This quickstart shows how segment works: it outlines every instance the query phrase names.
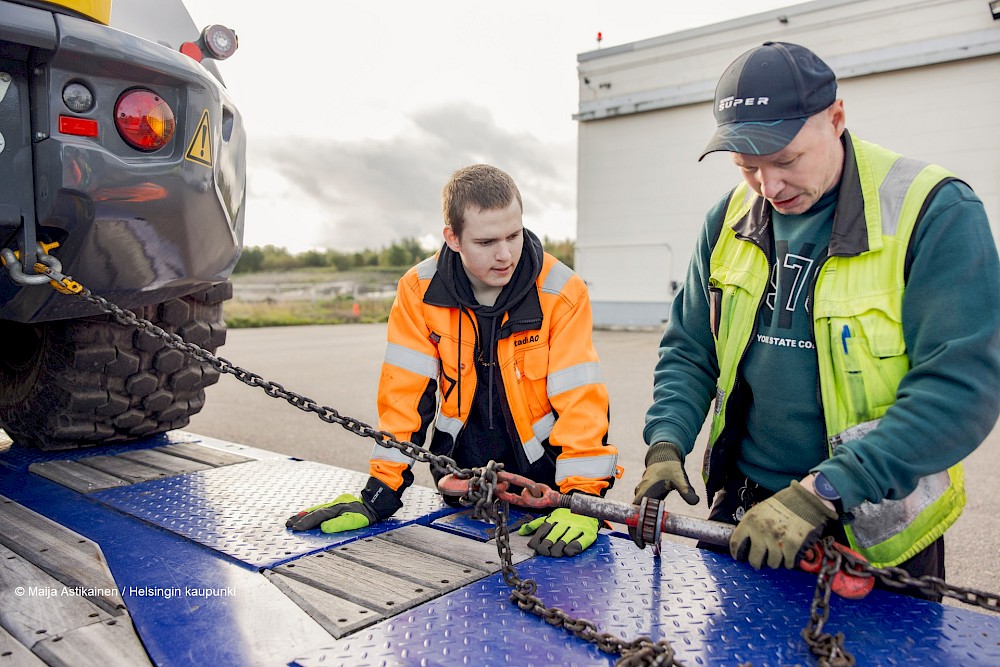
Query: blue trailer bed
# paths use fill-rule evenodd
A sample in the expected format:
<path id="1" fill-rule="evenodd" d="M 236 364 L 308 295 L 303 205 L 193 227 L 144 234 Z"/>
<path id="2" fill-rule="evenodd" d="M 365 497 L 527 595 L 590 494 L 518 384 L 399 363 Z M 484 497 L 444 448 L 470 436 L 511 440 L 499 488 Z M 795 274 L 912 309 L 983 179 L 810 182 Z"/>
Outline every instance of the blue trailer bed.
<path id="1" fill-rule="evenodd" d="M 0 665 L 62 664 L 190 666 L 371 665 L 612 665 L 617 658 L 510 603 L 490 525 L 445 505 L 435 491 L 415 486 L 406 492 L 404 508 L 391 520 L 347 534 L 294 533 L 283 526 L 289 513 L 364 484 L 364 474 L 176 431 L 124 446 L 46 453 L 8 442 L 0 444 L 0 551 L 6 564 L 0 571 Z M 538 582 L 538 598 L 627 641 L 643 636 L 671 642 L 678 662 L 688 665 L 764 665 L 817 664 L 799 633 L 808 620 L 816 578 L 801 571 L 758 571 L 725 556 L 664 541 L 661 558 L 635 548 L 625 533 L 603 530 L 594 546 L 573 559 L 535 557 L 522 538 L 511 535 L 518 576 Z M 832 599 L 828 632 L 842 632 L 858 664 L 1000 665 L 1000 616 L 875 591 L 860 601 Z M 514 526 L 530 516 L 512 510 L 510 521 Z"/>

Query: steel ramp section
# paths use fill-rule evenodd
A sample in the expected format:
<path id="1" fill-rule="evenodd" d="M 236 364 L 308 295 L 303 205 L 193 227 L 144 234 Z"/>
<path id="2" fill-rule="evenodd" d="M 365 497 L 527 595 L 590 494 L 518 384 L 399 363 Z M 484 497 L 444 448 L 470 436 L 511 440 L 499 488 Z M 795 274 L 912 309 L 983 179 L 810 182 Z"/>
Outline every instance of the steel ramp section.
<path id="1" fill-rule="evenodd" d="M 117 448 L 117 453 L 108 454 L 98 447 L 76 452 L 47 452 L 45 460 L 30 460 L 27 465 L 28 471 L 81 493 L 86 493 L 218 467 L 249 461 L 258 458 L 178 438 L 148 438 L 125 449 Z"/>
<path id="2" fill-rule="evenodd" d="M 0 624 L 6 646 L 0 654 L 0 663 L 5 657 L 16 656 L 12 664 L 86 665 L 151 665 L 146 653 L 136 634 L 117 585 L 99 547 L 90 540 L 7 498 L 0 496 L 0 519 L 5 527 L 0 539 Z M 33 655 L 39 662 L 33 663 L 26 655 Z"/>
<path id="3" fill-rule="evenodd" d="M 209 448 L 191 442 L 160 447 L 130 450 L 114 455 L 99 454 L 72 460 L 65 459 L 34 462 L 27 467 L 29 471 L 79 492 L 85 493 L 152 480 L 159 479 L 252 460 L 247 457 L 224 452 L 213 453 Z"/>
<path id="4" fill-rule="evenodd" d="M 533 558 L 518 565 L 519 577 L 537 581 L 539 597 L 546 605 L 595 623 L 598 632 L 611 632 L 627 642 L 642 636 L 669 640 L 682 664 L 717 666 L 750 663 L 758 667 L 816 663 L 799 633 L 808 620 L 816 578 L 800 571 L 774 570 L 759 572 L 724 555 L 672 543 L 662 543 L 662 558 L 654 559 L 649 550 L 639 551 L 628 539 L 602 534 L 592 548 L 570 559 Z M 508 602 L 510 590 L 500 575 L 493 575 L 294 659 L 298 667 L 385 665 L 509 664 L 523 666 L 556 665 L 613 665 L 618 656 L 604 654 L 596 647 Z M 1000 665 L 1000 621 L 998 617 L 876 590 L 862 600 L 833 599 L 825 631 L 846 633 L 846 646 L 860 665 Z"/>
<path id="5" fill-rule="evenodd" d="M 148 437 L 135 442 L 117 445 L 106 445 L 69 450 L 40 450 L 11 441 L 5 432 L 0 431 L 0 467 L 19 472 L 28 470 L 29 466 L 33 464 L 59 460 L 72 461 L 97 455 L 106 455 L 111 456 L 140 449 L 160 447 L 182 444 L 192 444 L 204 441 L 203 437 L 180 431 L 173 431 Z"/>
<path id="6" fill-rule="evenodd" d="M 395 616 L 410 608 L 498 572 L 502 566 L 495 543 L 486 543 L 422 525 L 414 524 L 332 548 L 326 551 L 301 558 L 264 573 L 268 578 L 335 638 L 340 638 L 386 618 Z M 529 552 L 521 545 L 512 544 L 514 563 L 529 558 Z"/>
<path id="7" fill-rule="evenodd" d="M 221 667 L 286 666 L 293 655 L 323 646 L 331 639 L 329 634 L 256 569 L 179 535 L 97 502 L 93 498 L 27 472 L 13 472 L 0 465 L 0 493 L 100 546 L 134 627 L 153 664 L 164 667 L 200 667 L 213 664 Z M 12 593 L 3 600 L 2 612 L 18 614 L 31 607 L 16 595 L 16 585 L 29 585 L 2 577 L 1 586 Z M 0 654 L 0 664 L 28 665 L 34 662 L 18 658 L 26 652 L 14 647 L 7 662 Z M 84 572 L 76 580 L 91 588 L 105 580 Z M 68 665 L 88 663 L 60 660 L 50 653 L 39 664 Z M 6 647 L 17 641 L 6 631 L 0 632 L 0 647 Z M 133 661 L 108 659 L 101 666 L 139 664 Z M 0 517 L 0 532 L 8 535 L 9 521 Z M 37 551 L 52 556 L 52 545 L 41 544 Z M 37 531 L 39 539 L 50 539 L 51 530 Z M 81 642 L 93 640 L 81 632 Z"/>
<path id="8" fill-rule="evenodd" d="M 264 461 L 252 461 L 93 492 L 88 496 L 106 505 L 227 555 L 254 568 L 271 568 L 289 560 L 339 544 L 395 528 L 426 516 L 432 519 L 451 511 L 433 490 L 413 485 L 403 494 L 404 507 L 391 518 L 362 531 L 325 535 L 318 529 L 296 533 L 284 527 L 286 519 L 298 510 L 331 500 L 341 493 L 360 490 L 368 480 L 367 474 L 311 462 L 288 459 L 271 459 Z"/>

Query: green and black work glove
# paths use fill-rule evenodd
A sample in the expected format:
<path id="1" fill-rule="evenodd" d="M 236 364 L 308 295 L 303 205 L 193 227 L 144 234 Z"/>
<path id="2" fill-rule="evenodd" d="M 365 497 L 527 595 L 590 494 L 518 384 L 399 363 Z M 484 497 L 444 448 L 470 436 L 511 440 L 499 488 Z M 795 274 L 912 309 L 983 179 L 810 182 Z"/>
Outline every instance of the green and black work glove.
<path id="1" fill-rule="evenodd" d="M 558 508 L 547 516 L 539 517 L 519 528 L 518 535 L 534 535 L 527 545 L 540 555 L 554 557 L 573 557 L 591 546 L 596 539 L 599 526 L 599 519 L 575 514 L 566 508 Z"/>
<path id="2" fill-rule="evenodd" d="M 398 494 L 376 477 L 370 477 L 366 486 L 360 493 L 360 497 L 349 494 L 342 494 L 331 502 L 317 505 L 306 509 L 288 518 L 285 525 L 295 531 L 305 531 L 319 526 L 323 533 L 336 533 L 364 528 L 391 516 L 403 505 Z"/>
<path id="3" fill-rule="evenodd" d="M 650 446 L 645 457 L 646 468 L 640 481 L 635 490 L 636 495 L 633 504 L 638 505 L 646 497 L 662 500 L 672 491 L 676 490 L 689 505 L 697 505 L 700 498 L 691 486 L 683 465 L 683 459 L 680 448 L 672 442 L 659 442 Z M 638 528 L 630 527 L 629 533 L 633 541 L 640 549 L 644 549 L 646 545 Z"/>
<path id="4" fill-rule="evenodd" d="M 319 525 L 323 533 L 336 533 L 363 528 L 380 521 L 374 512 L 365 505 L 362 499 L 351 494 L 342 494 L 331 502 L 310 507 L 290 517 L 286 522 L 286 527 L 296 531 L 303 531 L 312 529 Z"/>
<path id="5" fill-rule="evenodd" d="M 730 553 L 736 560 L 747 559 L 755 569 L 760 569 L 765 562 L 769 568 L 794 568 L 806 550 L 814 544 L 821 535 L 828 521 L 836 519 L 838 515 L 826 506 L 821 499 L 796 481 L 792 481 L 791 485 L 751 508 L 736 527 L 730 539 Z"/>

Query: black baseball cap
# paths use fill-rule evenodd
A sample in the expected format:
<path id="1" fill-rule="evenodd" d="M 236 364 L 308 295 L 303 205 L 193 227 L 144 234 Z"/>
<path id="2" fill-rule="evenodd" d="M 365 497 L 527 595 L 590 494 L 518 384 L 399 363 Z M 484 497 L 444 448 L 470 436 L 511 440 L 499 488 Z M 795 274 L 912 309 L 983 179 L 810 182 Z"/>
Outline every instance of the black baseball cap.
<path id="1" fill-rule="evenodd" d="M 738 57 L 725 71 L 717 84 L 714 113 L 718 128 L 699 159 L 712 152 L 725 151 L 756 155 L 767 155 L 781 150 L 794 138 L 810 116 L 825 109 L 835 102 L 837 87 L 835 75 L 828 65 L 809 49 L 795 44 L 780 42 L 766 42 Z"/>

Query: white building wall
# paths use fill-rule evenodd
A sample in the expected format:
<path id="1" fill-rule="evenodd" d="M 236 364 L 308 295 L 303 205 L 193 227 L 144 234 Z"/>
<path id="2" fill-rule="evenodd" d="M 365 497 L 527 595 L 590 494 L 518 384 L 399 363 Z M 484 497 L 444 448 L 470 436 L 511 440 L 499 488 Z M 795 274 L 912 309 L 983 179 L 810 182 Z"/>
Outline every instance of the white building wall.
<path id="1" fill-rule="evenodd" d="M 993 21 L 986 0 L 822 0 L 579 56 L 580 96 L 578 139 L 578 219 L 575 267 L 590 287 L 597 326 L 658 326 L 666 319 L 675 284 L 682 282 L 705 212 L 740 179 L 727 154 L 718 153 L 696 160 L 715 128 L 712 105 L 716 80 L 737 55 L 769 39 L 803 43 L 827 61 L 839 76 L 839 95 L 845 99 L 847 127 L 855 135 L 913 157 L 941 164 L 970 184 L 985 203 L 996 237 L 1000 240 L 1000 21 Z"/>

